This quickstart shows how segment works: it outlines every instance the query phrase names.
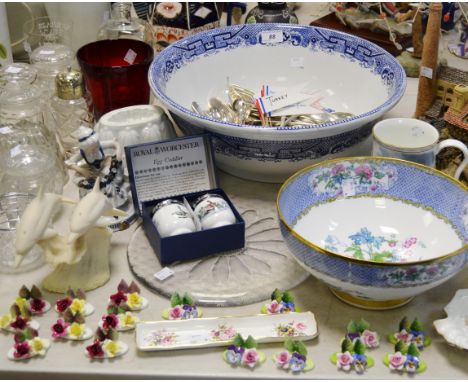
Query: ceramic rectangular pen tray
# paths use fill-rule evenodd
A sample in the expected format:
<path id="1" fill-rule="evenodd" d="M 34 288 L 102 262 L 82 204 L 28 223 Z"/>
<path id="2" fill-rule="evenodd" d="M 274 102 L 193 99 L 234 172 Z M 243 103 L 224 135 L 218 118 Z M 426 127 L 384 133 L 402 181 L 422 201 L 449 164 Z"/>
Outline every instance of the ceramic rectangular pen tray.
<path id="1" fill-rule="evenodd" d="M 258 315 L 239 317 L 228 317 L 206 318 L 174 321 L 142 322 L 136 325 L 136 341 L 138 349 L 144 351 L 152 351 L 225 346 L 231 343 L 236 334 L 241 334 L 244 338 L 250 335 L 259 343 L 282 342 L 288 337 L 300 340 L 310 340 L 318 335 L 317 325 L 314 316 L 311 312 L 298 313 L 293 312 L 285 314 Z"/>

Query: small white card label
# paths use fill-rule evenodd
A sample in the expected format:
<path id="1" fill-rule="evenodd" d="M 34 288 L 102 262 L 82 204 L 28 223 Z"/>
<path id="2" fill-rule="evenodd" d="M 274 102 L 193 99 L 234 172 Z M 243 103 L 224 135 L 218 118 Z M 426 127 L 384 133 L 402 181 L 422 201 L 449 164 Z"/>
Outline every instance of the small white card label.
<path id="1" fill-rule="evenodd" d="M 351 179 L 346 179 L 348 180 L 344 180 L 342 183 L 343 196 L 353 196 L 356 194 L 354 181 Z"/>
<path id="2" fill-rule="evenodd" d="M 56 52 L 53 50 L 42 50 L 38 53 L 46 55 L 54 54 Z"/>
<path id="3" fill-rule="evenodd" d="M 285 107 L 293 105 L 311 98 L 312 96 L 309 94 L 302 93 L 301 91 L 304 87 L 304 85 L 299 85 L 286 90 L 280 91 L 261 97 L 257 98 L 258 105 L 261 113 L 264 114 L 277 110 L 281 109 Z"/>
<path id="4" fill-rule="evenodd" d="M 290 66 L 294 68 L 304 68 L 304 58 L 302 57 L 292 57 L 290 60 Z"/>
<path id="5" fill-rule="evenodd" d="M 137 54 L 136 52 L 131 49 L 129 49 L 126 54 L 124 58 L 124 62 L 125 61 L 131 65 L 133 64 L 136 58 Z"/>
<path id="6" fill-rule="evenodd" d="M 431 79 L 433 78 L 433 70 L 431 68 L 422 66 L 424 67 L 421 67 L 420 75 L 428 78 Z"/>
<path id="7" fill-rule="evenodd" d="M 164 268 L 154 274 L 154 277 L 160 281 L 163 281 L 168 278 L 174 275 L 175 272 L 169 268 L 168 267 L 164 267 Z"/>
<path id="8" fill-rule="evenodd" d="M 6 73 L 10 73 L 14 74 L 18 73 L 22 71 L 22 68 L 18 67 L 8 67 L 5 71 Z"/>
<path id="9" fill-rule="evenodd" d="M 279 43 L 283 42 L 283 35 L 282 31 L 265 31 L 261 32 L 261 42 L 264 43 L 271 43 L 269 44 Z"/>

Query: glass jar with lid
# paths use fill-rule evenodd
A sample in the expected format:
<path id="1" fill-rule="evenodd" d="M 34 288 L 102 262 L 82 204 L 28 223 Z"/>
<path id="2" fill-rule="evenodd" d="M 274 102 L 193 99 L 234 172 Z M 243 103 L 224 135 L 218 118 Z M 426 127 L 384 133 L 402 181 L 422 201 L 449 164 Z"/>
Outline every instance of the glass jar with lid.
<path id="1" fill-rule="evenodd" d="M 0 118 L 3 123 L 15 123 L 25 119 L 35 122 L 43 122 L 43 109 L 44 105 L 42 99 L 42 92 L 36 85 L 32 85 L 27 82 L 21 81 L 11 81 L 4 86 L 0 95 Z"/>
<path id="2" fill-rule="evenodd" d="M 11 63 L 6 65 L 0 69 L 0 91 L 7 84 L 11 82 L 21 82 L 27 84 L 32 84 L 36 80 L 37 74 L 37 70 L 29 64 L 25 63 Z"/>
<path id="3" fill-rule="evenodd" d="M 47 130 L 43 124 L 27 120 L 22 120 L 16 123 L 0 125 L 0 173 L 2 178 L 0 184 L 0 195 L 11 193 L 17 193 L 36 194 L 41 186 L 48 192 L 61 194 L 67 179 L 64 164 L 59 154 L 57 143 L 53 134 Z"/>
<path id="4" fill-rule="evenodd" d="M 139 40 L 145 42 L 151 42 L 151 34 L 149 24 L 136 17 L 132 17 L 131 11 L 132 9 L 132 3 L 122 2 L 117 2 L 112 5 L 111 16 L 104 26 L 99 31 L 97 37 L 98 40 L 113 39 L 121 39 L 123 38 Z"/>
<path id="5" fill-rule="evenodd" d="M 50 104 L 52 116 L 54 121 L 56 132 L 67 155 L 67 157 L 74 152 L 78 150 L 78 130 L 80 126 L 86 125 L 91 126 L 93 119 L 91 113 L 89 113 L 88 106 L 84 97 L 83 77 L 79 71 L 75 71 L 68 67 L 68 69 L 58 74 L 55 81 L 56 89 L 56 95 L 52 97 Z"/>
<path id="6" fill-rule="evenodd" d="M 66 45 L 54 43 L 47 43 L 33 50 L 30 56 L 31 63 L 37 71 L 37 84 L 39 87 L 47 97 L 51 97 L 55 92 L 55 77 L 61 72 L 71 66 L 74 58 L 74 51 Z"/>

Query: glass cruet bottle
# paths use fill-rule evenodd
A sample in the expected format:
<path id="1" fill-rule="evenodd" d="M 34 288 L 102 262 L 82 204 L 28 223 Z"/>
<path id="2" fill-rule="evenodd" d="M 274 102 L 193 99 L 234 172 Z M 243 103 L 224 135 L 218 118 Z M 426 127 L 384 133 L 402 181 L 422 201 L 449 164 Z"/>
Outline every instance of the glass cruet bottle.
<path id="1" fill-rule="evenodd" d="M 81 73 L 68 67 L 66 71 L 57 74 L 55 82 L 56 88 L 56 94 L 51 98 L 50 106 L 52 117 L 58 137 L 67 157 L 78 150 L 78 130 L 81 125 L 92 125 L 92 116 L 88 110 L 88 106 L 84 97 L 83 78 Z"/>

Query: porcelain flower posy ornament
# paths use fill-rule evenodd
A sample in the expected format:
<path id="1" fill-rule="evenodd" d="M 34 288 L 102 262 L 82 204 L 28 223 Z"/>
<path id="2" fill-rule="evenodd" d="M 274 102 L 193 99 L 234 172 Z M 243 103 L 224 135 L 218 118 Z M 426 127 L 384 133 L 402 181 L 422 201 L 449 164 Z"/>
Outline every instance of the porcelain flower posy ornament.
<path id="1" fill-rule="evenodd" d="M 170 320 L 180 320 L 193 319 L 202 317 L 202 313 L 201 309 L 196 306 L 193 301 L 192 297 L 185 293 L 182 297 L 178 293 L 174 293 L 171 297 L 171 308 L 163 310 L 161 315 L 163 319 Z"/>
<path id="2" fill-rule="evenodd" d="M 63 314 L 63 317 L 58 319 L 55 324 L 51 326 L 52 337 L 56 339 L 62 339 L 76 341 L 81 341 L 86 340 L 92 337 L 93 333 L 91 329 L 85 325 L 85 319 L 83 314 L 79 312 L 72 310 L 70 306 Z"/>
<path id="3" fill-rule="evenodd" d="M 86 347 L 86 354 L 89 358 L 94 359 L 115 358 L 124 355 L 128 350 L 128 345 L 121 341 L 119 341 L 119 335 L 117 331 L 111 327 L 104 329 L 99 327 L 96 332 L 94 340 L 92 344 Z"/>
<path id="4" fill-rule="evenodd" d="M 395 345 L 395 352 L 392 354 L 386 354 L 383 361 L 384 363 L 390 370 L 400 372 L 406 372 L 412 374 L 422 372 L 426 370 L 427 366 L 425 362 L 420 358 L 420 351 L 415 343 L 409 343 L 409 345 L 402 340 L 399 340 Z"/>
<path id="5" fill-rule="evenodd" d="M 300 310 L 296 308 L 294 300 L 294 296 L 288 291 L 283 292 L 276 288 L 272 293 L 270 302 L 262 306 L 261 311 L 262 314 L 275 314 L 293 312 L 300 312 Z"/>
<path id="6" fill-rule="evenodd" d="M 373 358 L 365 355 L 366 347 L 358 337 L 353 343 L 347 336 L 342 340 L 341 347 L 341 352 L 334 353 L 330 358 L 331 362 L 336 365 L 339 370 L 347 371 L 354 370 L 359 374 L 364 373 L 366 369 L 373 366 L 374 362 Z"/>
<path id="7" fill-rule="evenodd" d="M 347 330 L 346 337 L 354 342 L 358 339 L 369 349 L 378 347 L 380 342 L 377 332 L 371 331 L 369 323 L 363 319 L 357 320 L 359 321 L 351 320 L 348 324 L 346 330 Z"/>
<path id="8" fill-rule="evenodd" d="M 314 364 L 311 358 L 307 356 L 307 350 L 305 346 L 302 341 L 298 341 L 290 339 L 287 339 L 284 345 L 286 350 L 273 355 L 273 361 L 278 368 L 283 370 L 290 371 L 294 373 L 304 372 L 312 370 L 314 366 Z"/>
<path id="9" fill-rule="evenodd" d="M 117 288 L 117 293 L 111 295 L 109 299 L 108 310 L 114 308 L 123 308 L 124 311 L 139 311 L 145 309 L 148 305 L 148 300 L 140 295 L 141 290 L 133 280 L 129 286 L 125 280 L 121 280 Z"/>
<path id="10" fill-rule="evenodd" d="M 39 315 L 43 314 L 48 311 L 51 307 L 50 303 L 44 299 L 40 290 L 35 284 L 29 290 L 24 284 L 19 291 L 19 295 L 15 302 L 21 309 L 28 308 L 32 315 Z"/>
<path id="11" fill-rule="evenodd" d="M 249 336 L 244 340 L 242 336 L 238 334 L 233 340 L 233 344 L 228 347 L 228 349 L 223 352 L 223 357 L 224 361 L 234 367 L 241 366 L 253 369 L 260 364 L 264 362 L 266 358 L 264 353 L 257 350 L 257 344 L 253 337 Z"/>
<path id="12" fill-rule="evenodd" d="M 431 344 L 431 339 L 428 335 L 427 337 L 422 324 L 416 317 L 411 324 L 409 322 L 405 316 L 399 323 L 399 331 L 395 333 L 388 335 L 388 340 L 390 343 L 395 344 L 399 341 L 401 341 L 407 345 L 414 343 L 420 351 Z"/>
<path id="13" fill-rule="evenodd" d="M 25 328 L 27 329 L 21 331 L 19 330 L 15 333 L 14 340 L 15 342 L 13 347 L 8 351 L 7 356 L 10 360 L 15 361 L 25 360 L 33 357 L 40 356 L 42 357 L 45 356 L 50 346 L 50 342 L 48 339 L 40 338 L 38 334 L 38 331 L 30 328 Z"/>
<path id="14" fill-rule="evenodd" d="M 18 304 L 14 303 L 10 308 L 9 313 L 4 315 L 0 317 L 0 329 L 9 332 L 14 333 L 18 330 L 22 331 L 28 328 L 39 330 L 39 323 L 36 321 L 31 319 L 31 313 L 28 307 L 23 306 L 22 310 Z"/>
<path id="15" fill-rule="evenodd" d="M 94 307 L 90 303 L 86 301 L 86 295 L 80 288 L 75 291 L 69 288 L 66 294 L 63 298 L 56 300 L 55 307 L 55 311 L 61 315 L 65 313 L 69 308 L 73 314 L 79 313 L 85 316 L 91 315 L 94 311 Z"/>

